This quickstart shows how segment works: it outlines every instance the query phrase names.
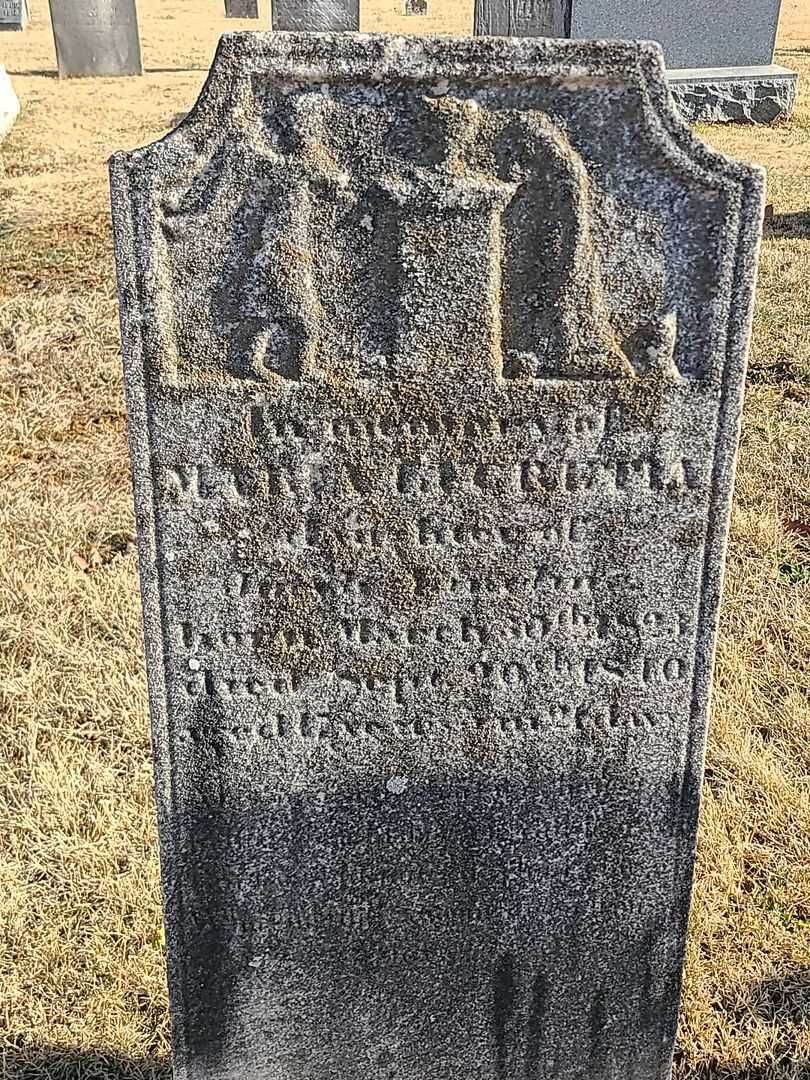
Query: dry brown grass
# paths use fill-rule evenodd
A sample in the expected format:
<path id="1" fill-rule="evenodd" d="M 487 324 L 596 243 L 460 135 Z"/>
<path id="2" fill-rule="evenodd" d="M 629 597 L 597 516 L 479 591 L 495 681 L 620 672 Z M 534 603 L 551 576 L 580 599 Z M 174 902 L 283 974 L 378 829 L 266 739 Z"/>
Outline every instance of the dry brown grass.
<path id="1" fill-rule="evenodd" d="M 168 1031 L 146 707 L 104 160 L 113 149 L 138 145 L 162 133 L 195 97 L 224 21 L 215 17 L 216 0 L 142 0 L 140 5 L 147 76 L 139 80 L 94 80 L 60 84 L 53 76 L 52 42 L 41 4 L 31 32 L 0 37 L 3 55 L 22 99 L 23 115 L 0 155 L 0 965 L 0 1057 L 5 1078 L 165 1078 L 168 1074 Z M 802 70 L 801 106 L 791 123 L 772 129 L 712 128 L 702 134 L 727 151 L 767 164 L 776 216 L 765 240 L 719 652 L 678 1060 L 680 1080 L 806 1080 L 810 1075 L 810 337 L 810 2 L 785 0 L 782 61 Z"/>

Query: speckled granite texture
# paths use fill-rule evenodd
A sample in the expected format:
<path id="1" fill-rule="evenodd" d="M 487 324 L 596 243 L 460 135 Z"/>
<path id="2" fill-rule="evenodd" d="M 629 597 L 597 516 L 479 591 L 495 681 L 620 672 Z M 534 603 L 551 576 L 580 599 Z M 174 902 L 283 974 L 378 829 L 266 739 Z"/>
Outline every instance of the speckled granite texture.
<path id="1" fill-rule="evenodd" d="M 699 145 L 671 108 L 656 47 L 527 39 L 231 34 L 223 37 L 201 99 L 180 127 L 160 143 L 112 159 L 113 208 L 152 714 L 176 1077 L 200 1080 L 663 1080 L 670 1070 L 692 870 L 708 698 L 762 211 L 762 174 Z"/>
<path id="2" fill-rule="evenodd" d="M 695 71 L 668 71 L 668 81 L 675 105 L 688 122 L 743 122 L 765 124 L 789 117 L 794 110 L 798 86 L 798 74 L 775 64 L 760 68 L 702 69 Z"/>

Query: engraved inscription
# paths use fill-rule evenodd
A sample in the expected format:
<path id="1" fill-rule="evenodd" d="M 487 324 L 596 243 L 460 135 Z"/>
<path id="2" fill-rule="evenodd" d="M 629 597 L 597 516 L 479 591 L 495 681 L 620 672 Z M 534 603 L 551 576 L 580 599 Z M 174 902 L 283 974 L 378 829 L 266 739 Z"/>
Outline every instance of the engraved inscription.
<path id="1" fill-rule="evenodd" d="M 25 0 L 0 0 L 0 23 L 8 23 L 23 24 L 27 17 L 27 12 Z"/>
<path id="2" fill-rule="evenodd" d="M 174 134 L 113 162 L 114 203 L 142 577 L 178 1080 L 231 1076 L 425 1080 L 667 1076 L 694 843 L 710 669 L 743 376 L 761 183 L 752 170 L 699 148 L 671 115 L 658 53 L 647 44 L 285 33 L 224 35 L 200 102 Z M 479 0 L 476 22 L 492 33 L 544 34 L 567 3 Z M 357 28 L 357 0 L 278 1 L 273 18 L 290 29 Z M 387 0 L 403 32 L 443 21 L 434 6 Z"/>
<path id="3" fill-rule="evenodd" d="M 396 396 L 349 414 L 330 389 L 318 389 L 318 405 L 264 395 L 232 409 L 228 424 L 241 442 L 238 461 L 220 453 L 154 462 L 158 513 L 178 545 L 167 544 L 166 570 L 199 565 L 200 603 L 192 591 L 174 600 L 183 616 L 171 628 L 182 746 L 210 764 L 234 754 L 265 755 L 282 746 L 314 760 L 411 745 L 438 754 L 452 741 L 517 747 L 554 740 L 584 746 L 661 738 L 688 715 L 697 612 L 679 599 L 683 575 L 699 575 L 709 477 L 699 446 L 645 431 L 636 418 L 644 398 L 604 392 L 597 380 L 584 383 L 573 405 L 552 411 L 539 407 L 548 390 L 538 388 L 538 407 L 529 409 L 506 387 L 495 411 L 464 410 L 448 400 L 442 409 L 403 410 Z M 627 581 L 611 546 L 636 558 L 643 550 L 652 583 Z M 686 387 L 668 383 L 674 423 Z"/>

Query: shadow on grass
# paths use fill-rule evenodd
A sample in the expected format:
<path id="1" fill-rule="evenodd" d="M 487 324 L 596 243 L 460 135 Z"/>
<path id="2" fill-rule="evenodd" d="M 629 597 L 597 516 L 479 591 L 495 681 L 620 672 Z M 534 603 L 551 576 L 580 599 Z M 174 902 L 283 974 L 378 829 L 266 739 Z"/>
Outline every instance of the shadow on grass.
<path id="1" fill-rule="evenodd" d="M 51 69 L 20 69 L 6 68 L 10 77 L 40 77 L 58 79 L 58 72 L 55 68 Z"/>
<path id="2" fill-rule="evenodd" d="M 190 66 L 176 67 L 144 68 L 144 76 L 159 74 L 182 74 L 196 72 L 208 72 L 210 67 L 199 65 L 188 65 Z"/>
<path id="3" fill-rule="evenodd" d="M 172 1072 L 168 1057 L 161 1059 L 150 1057 L 139 1058 L 124 1056 L 112 1051 L 83 1052 L 60 1048 L 30 1047 L 0 1051 L 0 1074 L 4 1080 L 171 1080 Z"/>
<path id="4" fill-rule="evenodd" d="M 766 221 L 764 230 L 766 238 L 810 238 L 810 209 L 799 211 L 774 215 L 770 220 Z"/>
<path id="5" fill-rule="evenodd" d="M 190 65 L 181 67 L 166 67 L 144 68 L 143 76 L 167 74 L 180 74 L 196 72 L 206 72 L 210 69 L 205 66 Z M 58 71 L 52 68 L 44 69 L 31 68 L 29 69 L 9 69 L 8 74 L 13 77 L 40 77 L 58 79 Z"/>
<path id="6" fill-rule="evenodd" d="M 774 1035 L 769 1061 L 753 1065 L 729 1066 L 712 1059 L 691 1067 L 676 1051 L 676 1067 L 673 1080 L 806 1080 L 810 1075 L 810 1058 L 805 1051 L 799 1049 L 799 1041 L 810 1020 L 810 968 L 790 965 L 770 978 L 753 983 L 740 999 L 728 1002 L 724 1010 L 736 1028 L 741 1016 L 753 1014 L 758 1020 L 772 1027 Z"/>
<path id="7" fill-rule="evenodd" d="M 802 1080 L 810 1076 L 810 1058 L 797 1049 L 802 1030 L 810 1023 L 810 968 L 790 967 L 771 978 L 754 983 L 740 1000 L 727 1004 L 728 1014 L 744 1011 L 773 1026 L 777 1033 L 770 1061 L 755 1065 L 727 1066 L 714 1058 L 692 1067 L 677 1050 L 673 1080 Z M 168 1058 L 123 1056 L 112 1051 L 87 1053 L 56 1048 L 22 1048 L 0 1051 L 0 1074 L 4 1080 L 171 1080 L 172 1072 Z M 526 1080 L 539 1080 L 544 1075 L 541 1071 Z"/>

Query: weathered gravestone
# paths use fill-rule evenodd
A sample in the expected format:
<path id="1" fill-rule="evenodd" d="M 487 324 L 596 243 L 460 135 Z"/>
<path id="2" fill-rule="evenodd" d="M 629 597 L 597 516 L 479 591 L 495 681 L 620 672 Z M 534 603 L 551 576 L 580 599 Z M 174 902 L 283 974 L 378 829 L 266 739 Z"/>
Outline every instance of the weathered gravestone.
<path id="1" fill-rule="evenodd" d="M 142 73 L 141 53 L 135 0 L 49 0 L 59 74 L 63 77 L 138 75 Z"/>
<path id="2" fill-rule="evenodd" d="M 475 0 L 475 33 L 485 35 L 522 36 L 546 36 L 563 37 L 568 36 L 568 26 L 570 22 L 570 0 Z"/>
<path id="3" fill-rule="evenodd" d="M 256 19 L 259 17 L 258 6 L 258 0 L 225 0 L 225 14 L 226 18 Z"/>
<path id="4" fill-rule="evenodd" d="M 672 113 L 655 47 L 532 40 L 240 34 L 223 36 L 209 81 L 191 116 L 166 140 L 112 159 L 113 200 L 153 727 L 177 1077 L 182 1079 L 661 1080 L 670 1069 L 692 868 L 707 707 L 761 215 L 762 176 L 699 145 Z"/>
<path id="5" fill-rule="evenodd" d="M 271 0 L 271 22 L 273 30 L 292 31 L 356 31 L 359 27 L 359 0 Z"/>
<path id="6" fill-rule="evenodd" d="M 30 22 L 27 0 L 0 0 L 0 31 L 20 31 L 25 29 Z"/>

